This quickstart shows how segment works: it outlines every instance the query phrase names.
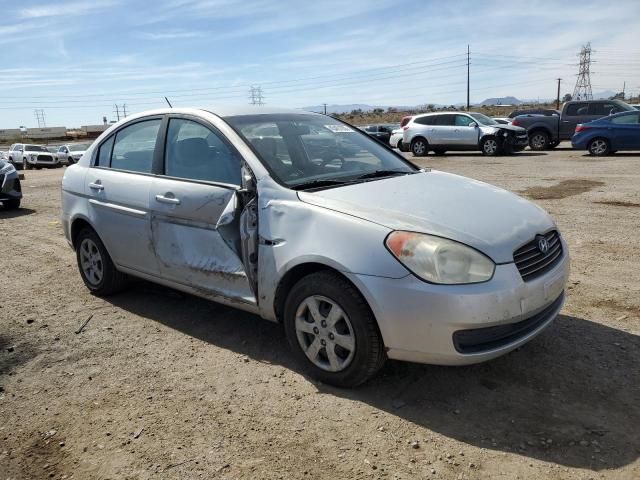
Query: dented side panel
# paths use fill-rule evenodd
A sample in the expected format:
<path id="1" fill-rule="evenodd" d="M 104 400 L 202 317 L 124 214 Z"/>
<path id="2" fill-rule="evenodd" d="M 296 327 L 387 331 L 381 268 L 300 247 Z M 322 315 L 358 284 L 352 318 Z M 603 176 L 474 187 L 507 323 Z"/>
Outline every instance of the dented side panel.
<path id="1" fill-rule="evenodd" d="M 384 240 L 391 229 L 342 213 L 301 202 L 295 192 L 281 187 L 267 177 L 258 182 L 258 198 L 259 232 L 260 238 L 258 275 L 259 305 L 261 314 L 264 318 L 275 321 L 274 303 L 277 286 L 286 272 L 298 265 L 306 263 L 319 263 L 343 272 L 395 278 L 401 278 L 410 274 L 384 249 Z M 379 252 L 373 258 L 371 252 Z"/>

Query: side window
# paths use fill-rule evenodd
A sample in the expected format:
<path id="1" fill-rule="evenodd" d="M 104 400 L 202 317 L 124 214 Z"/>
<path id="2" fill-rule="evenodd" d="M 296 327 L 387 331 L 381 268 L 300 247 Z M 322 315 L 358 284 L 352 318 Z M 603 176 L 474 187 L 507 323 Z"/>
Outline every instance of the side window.
<path id="1" fill-rule="evenodd" d="M 433 124 L 433 122 L 434 116 L 429 116 L 425 117 L 422 117 L 414 119 L 414 123 L 416 123 L 422 125 L 429 125 Z"/>
<path id="2" fill-rule="evenodd" d="M 102 144 L 99 149 L 96 161 L 96 165 L 100 166 L 109 167 L 110 163 L 111 153 L 114 141 L 115 136 L 112 135 L 109 139 Z"/>
<path id="3" fill-rule="evenodd" d="M 585 106 L 581 104 L 571 104 L 567 106 L 567 107 L 564 114 L 567 116 L 576 116 L 582 114 L 577 111 Z"/>
<path id="4" fill-rule="evenodd" d="M 436 120 L 435 124 L 439 126 L 453 126 L 455 121 L 455 115 L 439 115 Z"/>
<path id="5" fill-rule="evenodd" d="M 615 124 L 636 124 L 640 123 L 640 114 L 632 114 L 630 115 L 624 115 L 617 117 L 611 119 L 611 122 Z"/>
<path id="6" fill-rule="evenodd" d="M 464 115 L 456 115 L 455 118 L 455 126 L 461 126 L 468 127 L 470 123 L 474 121 L 474 120 Z"/>
<path id="7" fill-rule="evenodd" d="M 188 179 L 240 185 L 241 168 L 239 158 L 221 138 L 218 134 L 206 127 L 196 122 L 182 119 L 170 119 L 166 142 L 165 159 L 165 174 L 169 176 Z"/>
<path id="8" fill-rule="evenodd" d="M 110 164 L 111 168 L 144 173 L 150 173 L 152 169 L 153 159 L 157 136 L 161 123 L 161 119 L 138 122 L 125 128 L 116 133 Z"/>

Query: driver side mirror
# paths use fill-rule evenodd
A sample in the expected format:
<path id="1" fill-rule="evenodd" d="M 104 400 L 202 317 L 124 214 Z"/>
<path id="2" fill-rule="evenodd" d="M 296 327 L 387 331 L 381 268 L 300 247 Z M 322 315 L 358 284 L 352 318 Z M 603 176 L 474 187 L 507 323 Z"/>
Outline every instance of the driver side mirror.
<path id="1" fill-rule="evenodd" d="M 476 122 L 471 122 L 470 124 L 469 122 L 469 127 L 475 128 L 479 126 L 478 125 Z"/>

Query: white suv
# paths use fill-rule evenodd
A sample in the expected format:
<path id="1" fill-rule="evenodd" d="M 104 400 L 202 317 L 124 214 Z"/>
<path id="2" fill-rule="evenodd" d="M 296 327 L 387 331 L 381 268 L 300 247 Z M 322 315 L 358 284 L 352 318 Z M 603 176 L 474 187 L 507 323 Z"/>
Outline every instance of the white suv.
<path id="1" fill-rule="evenodd" d="M 425 156 L 430 150 L 439 155 L 443 154 L 448 150 L 479 150 L 486 155 L 497 155 L 503 153 L 511 153 L 522 150 L 527 146 L 528 138 L 527 131 L 523 128 L 498 123 L 494 120 L 480 113 L 455 112 L 431 113 L 414 116 L 404 128 L 402 143 L 416 156 Z"/>
<path id="2" fill-rule="evenodd" d="M 61 166 L 60 162 L 56 155 L 51 153 L 46 147 L 40 145 L 24 144 L 13 144 L 7 154 L 9 160 L 18 170 L 23 169 L 40 168 L 44 166 L 49 167 L 57 167 Z"/>

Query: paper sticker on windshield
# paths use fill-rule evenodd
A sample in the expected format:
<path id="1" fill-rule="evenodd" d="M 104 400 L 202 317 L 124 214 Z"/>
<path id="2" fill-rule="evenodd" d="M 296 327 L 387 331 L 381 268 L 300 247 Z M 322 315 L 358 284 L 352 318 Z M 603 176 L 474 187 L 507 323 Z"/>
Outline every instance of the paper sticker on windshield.
<path id="1" fill-rule="evenodd" d="M 354 132 L 354 130 L 349 127 L 345 125 L 337 124 L 332 124 L 328 125 L 323 126 L 331 131 L 331 132 L 336 133 L 345 133 Z"/>

